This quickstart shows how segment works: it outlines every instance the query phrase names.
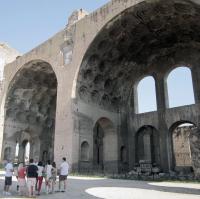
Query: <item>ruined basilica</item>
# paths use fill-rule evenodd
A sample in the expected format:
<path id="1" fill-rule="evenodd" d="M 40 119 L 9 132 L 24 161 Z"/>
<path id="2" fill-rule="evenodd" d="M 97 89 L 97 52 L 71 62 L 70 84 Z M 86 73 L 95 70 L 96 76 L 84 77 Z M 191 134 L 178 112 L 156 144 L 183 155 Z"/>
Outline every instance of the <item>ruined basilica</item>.
<path id="1" fill-rule="evenodd" d="M 177 171 L 192 172 L 196 175 L 200 175 L 200 135 L 199 130 L 200 116 L 200 0 L 112 0 L 107 4 L 90 14 L 82 9 L 74 12 L 69 18 L 67 26 L 54 36 L 24 55 L 20 55 L 15 51 L 9 51 L 5 58 L 11 57 L 6 63 L 3 74 L 0 97 L 1 103 L 0 115 L 1 129 L 0 144 L 1 160 L 9 158 L 15 159 L 17 145 L 18 149 L 17 159 L 24 162 L 26 145 L 30 144 L 30 156 L 44 161 L 50 159 L 60 163 L 62 157 L 66 156 L 73 171 L 94 171 L 108 173 L 119 173 L 128 172 L 139 166 L 156 167 L 163 172 Z M 168 93 L 166 79 L 170 72 L 181 66 L 187 67 L 191 73 L 195 103 L 190 105 L 171 108 L 169 106 Z M 151 112 L 139 113 L 137 86 L 142 79 L 149 76 L 155 80 L 156 101 L 157 109 Z M 1 44 L 0 52 L 4 50 L 6 45 Z M 190 125 L 181 127 L 185 122 Z"/>

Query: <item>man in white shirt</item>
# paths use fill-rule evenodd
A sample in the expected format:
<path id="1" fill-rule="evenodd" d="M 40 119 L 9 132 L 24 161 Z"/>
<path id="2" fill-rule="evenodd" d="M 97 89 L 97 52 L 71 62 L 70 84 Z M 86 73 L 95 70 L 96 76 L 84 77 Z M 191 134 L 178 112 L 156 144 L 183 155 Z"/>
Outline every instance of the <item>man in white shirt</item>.
<path id="1" fill-rule="evenodd" d="M 66 163 L 66 159 L 64 156 L 62 159 L 63 161 L 60 166 L 60 170 L 59 181 L 59 191 L 63 192 L 67 191 L 66 190 L 66 183 L 69 170 L 69 166 L 67 162 Z M 61 183 L 65 184 L 64 185 L 64 189 L 61 191 Z"/>
<path id="2" fill-rule="evenodd" d="M 13 163 L 12 165 L 11 160 L 8 160 L 8 161 L 5 167 L 5 179 L 4 194 L 7 195 L 11 195 L 11 192 L 10 194 L 9 189 L 12 184 L 12 180 L 13 170 L 14 172 Z"/>

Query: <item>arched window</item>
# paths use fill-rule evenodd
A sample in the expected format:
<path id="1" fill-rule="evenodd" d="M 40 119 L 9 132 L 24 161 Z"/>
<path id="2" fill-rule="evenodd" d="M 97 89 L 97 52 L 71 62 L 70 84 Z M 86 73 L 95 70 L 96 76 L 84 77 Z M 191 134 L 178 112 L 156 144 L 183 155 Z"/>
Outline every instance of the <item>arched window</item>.
<path id="1" fill-rule="evenodd" d="M 149 76 L 144 78 L 139 82 L 137 89 L 138 105 L 138 113 L 141 113 L 155 111 L 157 110 L 156 96 L 155 85 L 155 81 L 153 77 Z"/>
<path id="2" fill-rule="evenodd" d="M 170 72 L 170 73 L 167 79 L 168 96 L 169 100 L 169 106 L 170 108 L 175 107 L 193 104 L 195 103 L 194 100 L 194 96 L 192 80 L 191 73 L 190 69 L 186 67 L 179 67 Z"/>
<path id="3" fill-rule="evenodd" d="M 17 141 L 15 151 L 15 158 L 18 158 L 19 152 L 19 143 Z"/>
<path id="4" fill-rule="evenodd" d="M 84 141 L 81 145 L 81 161 L 88 161 L 89 159 L 89 146 L 88 142 Z"/>
<path id="5" fill-rule="evenodd" d="M 25 162 L 29 161 L 30 157 L 30 142 L 26 141 L 24 141 L 25 148 L 24 155 Z"/>

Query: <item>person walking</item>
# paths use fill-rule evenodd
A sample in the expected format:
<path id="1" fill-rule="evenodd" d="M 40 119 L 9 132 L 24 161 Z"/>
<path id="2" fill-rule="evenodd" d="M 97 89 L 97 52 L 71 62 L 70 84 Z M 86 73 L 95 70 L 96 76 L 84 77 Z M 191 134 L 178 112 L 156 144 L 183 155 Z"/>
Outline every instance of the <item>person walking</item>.
<path id="1" fill-rule="evenodd" d="M 38 174 L 38 167 L 34 164 L 34 160 L 32 159 L 30 159 L 29 164 L 27 168 L 27 182 L 29 197 L 33 197 L 31 196 L 35 197 L 35 189 L 36 181 Z"/>
<path id="2" fill-rule="evenodd" d="M 17 181 L 17 187 L 16 188 L 18 193 L 19 193 L 19 189 L 18 180 L 18 170 L 19 164 L 18 163 L 14 163 L 13 165 L 14 171 L 14 176 L 16 177 Z"/>
<path id="3" fill-rule="evenodd" d="M 10 187 L 12 184 L 12 178 L 13 172 L 14 170 L 13 165 L 10 159 L 9 159 L 5 167 L 5 183 L 4 190 L 3 194 L 7 196 L 10 196 L 11 194 L 9 191 Z"/>
<path id="4" fill-rule="evenodd" d="M 54 161 L 52 164 L 52 170 L 51 171 L 52 175 L 51 180 L 52 178 L 51 183 L 52 193 L 54 193 L 54 188 L 56 184 L 57 175 L 57 171 L 56 164 Z"/>
<path id="5" fill-rule="evenodd" d="M 66 190 L 66 183 L 69 170 L 69 166 L 67 162 L 65 157 L 63 157 L 62 160 L 63 161 L 60 166 L 60 170 L 59 181 L 59 191 L 61 192 L 65 192 Z M 63 188 L 61 191 L 61 185 L 63 182 Z"/>
<path id="6" fill-rule="evenodd" d="M 18 169 L 18 178 L 19 194 L 21 196 L 25 196 L 26 194 L 26 178 L 25 180 L 26 174 L 26 166 L 25 168 L 24 163 L 20 163 Z"/>
<path id="7" fill-rule="evenodd" d="M 44 167 L 42 162 L 40 161 L 39 160 L 38 167 L 37 165 L 38 169 L 37 186 L 37 191 L 38 191 L 37 195 L 40 195 L 42 184 L 44 172 Z"/>
<path id="8" fill-rule="evenodd" d="M 46 178 L 45 177 L 46 185 L 46 192 L 47 194 L 50 193 L 51 188 L 51 184 L 52 172 L 51 173 L 52 169 L 52 166 L 50 160 L 49 161 L 48 159 L 47 164 L 45 168 Z"/>

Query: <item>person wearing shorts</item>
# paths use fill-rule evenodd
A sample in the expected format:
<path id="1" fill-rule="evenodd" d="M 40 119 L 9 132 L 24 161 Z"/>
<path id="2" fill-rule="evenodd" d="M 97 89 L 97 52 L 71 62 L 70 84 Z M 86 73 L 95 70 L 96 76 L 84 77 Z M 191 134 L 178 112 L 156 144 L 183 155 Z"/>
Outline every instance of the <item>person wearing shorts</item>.
<path id="1" fill-rule="evenodd" d="M 30 159 L 29 163 L 30 163 L 28 167 L 27 168 L 27 183 L 29 195 L 29 197 L 33 197 L 31 196 L 35 197 L 35 190 L 36 180 L 38 176 L 38 167 L 34 164 L 34 160 L 32 159 Z"/>
<path id="2" fill-rule="evenodd" d="M 38 195 L 40 195 L 40 193 L 42 185 L 44 170 L 43 164 L 40 160 L 37 166 L 38 168 L 38 173 L 37 184 L 36 182 L 37 186 L 37 189 L 36 189 L 38 192 L 37 196 Z"/>
<path id="3" fill-rule="evenodd" d="M 18 169 L 18 181 L 19 191 L 19 195 L 22 196 L 26 195 L 26 178 L 25 180 L 26 173 L 26 169 L 24 165 L 24 163 L 20 163 Z"/>
<path id="4" fill-rule="evenodd" d="M 52 182 L 51 180 L 52 184 L 51 186 L 52 190 L 52 193 L 54 193 L 54 188 L 56 184 L 57 175 L 57 171 L 56 164 L 54 161 L 52 164 L 51 174 L 52 172 L 52 178 L 51 176 L 52 180 Z"/>
<path id="5" fill-rule="evenodd" d="M 47 164 L 45 167 L 45 171 L 46 175 L 45 179 L 46 185 L 46 191 L 47 195 L 49 193 L 51 193 L 51 186 L 52 176 L 51 169 L 52 171 L 52 166 L 50 160 L 49 161 L 48 159 Z"/>
<path id="6" fill-rule="evenodd" d="M 64 157 L 63 156 L 62 161 L 63 161 L 60 166 L 60 170 L 59 181 L 59 191 L 61 192 L 65 192 L 66 190 L 66 183 L 69 170 L 69 166 L 67 162 L 66 163 L 66 158 Z M 63 184 L 63 188 L 61 191 L 61 184 Z"/>
<path id="7" fill-rule="evenodd" d="M 8 196 L 12 194 L 11 193 L 10 194 L 9 189 L 12 184 L 12 175 L 14 170 L 13 165 L 9 159 L 5 167 L 5 181 L 4 192 L 3 194 Z"/>

